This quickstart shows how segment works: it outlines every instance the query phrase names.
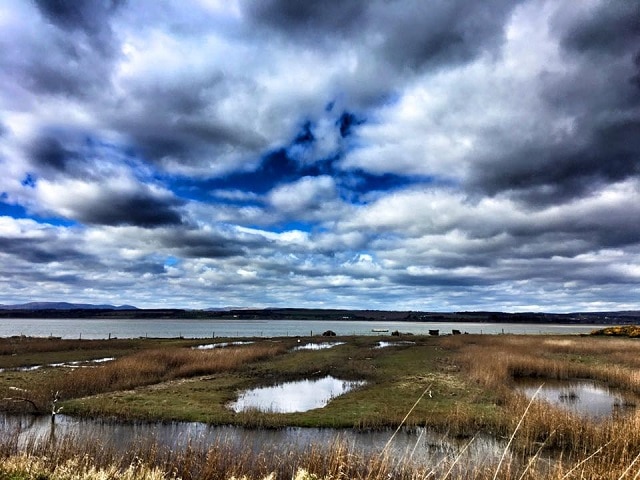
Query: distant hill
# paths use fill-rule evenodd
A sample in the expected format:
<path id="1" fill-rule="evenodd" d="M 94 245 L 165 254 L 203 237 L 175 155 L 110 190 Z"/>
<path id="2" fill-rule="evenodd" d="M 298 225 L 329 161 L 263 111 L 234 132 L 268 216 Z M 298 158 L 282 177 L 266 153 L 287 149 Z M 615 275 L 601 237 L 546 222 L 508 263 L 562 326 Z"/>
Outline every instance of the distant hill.
<path id="1" fill-rule="evenodd" d="M 80 304 L 64 302 L 28 302 L 30 303 L 7 305 L 0 305 L 0 310 L 28 310 L 32 311 L 43 310 L 137 310 L 137 307 L 129 305 L 125 305 L 117 306 L 105 304 L 96 305 L 92 304 Z"/>
<path id="2" fill-rule="evenodd" d="M 313 320 L 376 321 L 449 322 L 547 324 L 618 325 L 640 325 L 640 311 L 588 312 L 562 313 L 527 312 L 513 313 L 486 311 L 438 312 L 364 310 L 293 308 L 260 308 L 232 307 L 198 310 L 173 308 L 143 309 L 128 305 L 80 304 L 64 302 L 31 302 L 17 305 L 0 305 L 0 318 L 71 318 L 150 319 L 203 319 L 248 320 L 291 320 L 298 321 Z"/>

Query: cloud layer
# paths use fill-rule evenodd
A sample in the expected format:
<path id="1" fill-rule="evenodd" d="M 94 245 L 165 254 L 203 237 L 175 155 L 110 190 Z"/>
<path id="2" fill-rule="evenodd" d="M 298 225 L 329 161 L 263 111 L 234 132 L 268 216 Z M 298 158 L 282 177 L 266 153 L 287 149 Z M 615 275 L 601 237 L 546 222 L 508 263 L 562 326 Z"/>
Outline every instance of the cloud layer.
<path id="1" fill-rule="evenodd" d="M 52 300 L 197 308 L 223 305 L 336 307 L 437 310 L 579 310 L 640 309 L 640 7 L 633 2 L 596 0 L 568 3 L 540 0 L 474 2 L 353 0 L 320 2 L 191 0 L 165 2 L 6 0 L 0 9 L 0 303 Z"/>

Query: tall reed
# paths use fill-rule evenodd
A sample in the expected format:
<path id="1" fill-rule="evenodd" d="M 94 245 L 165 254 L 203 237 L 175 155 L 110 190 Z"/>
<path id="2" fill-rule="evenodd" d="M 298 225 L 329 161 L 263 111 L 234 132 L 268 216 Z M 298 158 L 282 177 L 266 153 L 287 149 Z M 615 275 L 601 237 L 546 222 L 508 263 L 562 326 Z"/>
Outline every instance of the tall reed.
<path id="1" fill-rule="evenodd" d="M 506 415 L 493 418 L 493 424 L 484 426 L 502 435 L 506 435 L 515 427 L 517 419 L 511 412 L 523 411 L 529 400 L 514 387 L 514 379 L 521 377 L 538 379 L 541 384 L 548 379 L 587 379 L 601 382 L 606 385 L 640 393 L 640 374 L 637 369 L 640 345 L 636 340 L 585 337 L 509 336 L 474 336 L 470 339 L 452 337 L 442 341 L 445 347 L 451 349 L 457 362 L 469 379 L 492 393 L 495 402 Z M 573 456 L 584 455 L 596 446 L 607 445 L 606 455 L 615 462 L 625 464 L 640 451 L 640 413 L 634 413 L 598 421 L 588 419 L 537 401 L 532 406 L 521 427 L 519 435 L 514 439 L 514 447 L 524 452 L 532 452 L 543 442 L 546 448 L 562 451 Z"/>
<path id="2" fill-rule="evenodd" d="M 234 445 L 223 440 L 207 446 L 192 443 L 176 449 L 164 448 L 151 441 L 132 445 L 123 451 L 95 442 L 82 441 L 71 436 L 58 437 L 55 442 L 42 438 L 20 443 L 12 435 L 4 434 L 0 439 L 0 479 L 100 480 L 109 479 L 149 480 L 172 479 L 192 480 L 237 479 L 275 479 L 316 480 L 324 479 L 385 480 L 409 480 L 426 479 L 449 480 L 557 480 L 573 478 L 597 480 L 616 480 L 637 478 L 640 459 L 638 450 L 617 451 L 612 442 L 595 445 L 578 454 L 553 458 L 540 456 L 538 451 L 533 457 L 519 456 L 505 450 L 504 461 L 475 459 L 471 462 L 461 454 L 448 457 L 437 463 L 413 462 L 411 458 L 395 459 L 388 455 L 364 454 L 343 442 L 338 441 L 330 445 L 310 445 L 303 450 L 287 449 L 280 445 L 266 445 L 257 452 L 247 445 Z M 524 424 L 530 412 L 520 417 Z M 521 432 L 515 429 L 512 433 L 515 439 Z"/>

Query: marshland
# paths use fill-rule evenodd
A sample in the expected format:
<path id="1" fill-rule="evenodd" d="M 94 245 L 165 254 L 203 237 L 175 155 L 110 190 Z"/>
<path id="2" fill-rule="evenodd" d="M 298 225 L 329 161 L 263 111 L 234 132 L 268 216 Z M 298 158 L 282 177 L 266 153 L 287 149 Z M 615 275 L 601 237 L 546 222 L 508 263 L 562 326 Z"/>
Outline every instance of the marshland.
<path id="1" fill-rule="evenodd" d="M 640 343 L 634 338 L 588 335 L 451 335 L 443 336 L 332 336 L 330 348 L 299 347 L 327 343 L 322 336 L 230 339 L 143 339 L 79 340 L 48 338 L 16 337 L 0 339 L 0 405 L 5 414 L 5 426 L 0 444 L 0 479 L 45 478 L 383 478 L 623 479 L 640 476 L 640 412 L 635 409 L 635 397 L 640 398 Z M 350 437 L 309 437 L 308 445 L 293 449 L 269 442 L 248 446 L 219 437 L 202 443 L 190 440 L 169 446 L 151 438 L 137 440 L 126 447 L 60 429 L 62 418 L 82 424 L 84 418 L 115 426 L 187 425 L 222 426 L 257 434 L 295 430 L 307 432 L 348 431 L 390 440 L 365 451 Z M 273 407 L 241 409 L 231 408 L 240 396 L 255 389 L 331 377 L 353 386 L 331 397 L 325 407 L 282 413 Z M 540 393 L 545 384 L 577 380 L 624 393 L 624 404 L 613 407 L 609 415 L 591 416 L 549 401 Z M 44 435 L 31 434 L 6 418 L 29 418 L 46 418 Z M 388 447 L 401 435 L 408 447 L 400 454 Z M 479 444 L 490 445 L 491 454 L 469 455 Z M 420 450 L 435 448 L 444 454 L 428 457 Z M 532 395 L 521 386 L 524 382 L 537 387 Z"/>

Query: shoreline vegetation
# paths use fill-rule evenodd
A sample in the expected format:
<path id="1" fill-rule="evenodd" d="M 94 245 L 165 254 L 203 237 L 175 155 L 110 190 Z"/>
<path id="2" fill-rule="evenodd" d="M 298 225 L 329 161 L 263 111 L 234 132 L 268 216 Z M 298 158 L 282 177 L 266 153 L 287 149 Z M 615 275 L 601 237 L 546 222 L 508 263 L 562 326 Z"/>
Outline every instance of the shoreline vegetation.
<path id="1" fill-rule="evenodd" d="M 391 335 L 331 337 L 342 344 L 330 349 L 294 350 L 299 344 L 325 342 L 324 336 L 246 340 L 253 343 L 200 350 L 193 347 L 214 342 L 210 339 L 65 340 L 48 338 L 14 337 L 0 338 L 0 407 L 4 412 L 49 414 L 54 407 L 68 415 L 136 421 L 191 421 L 256 428 L 283 428 L 289 426 L 389 430 L 389 436 L 398 427 L 427 427 L 464 442 L 473 442 L 477 435 L 487 435 L 505 444 L 506 460 L 489 465 L 468 465 L 455 456 L 439 465 L 401 463 L 382 454 L 364 457 L 343 444 L 311 446 L 304 454 L 238 451 L 223 443 L 202 450 L 190 445 L 172 452 L 155 445 L 140 445 L 138 452 L 114 452 L 67 437 L 51 441 L 18 442 L 17 432 L 4 432 L 0 442 L 0 480 L 84 478 L 204 478 L 298 478 L 302 479 L 357 478 L 551 479 L 574 478 L 609 479 L 637 478 L 640 467 L 640 411 L 636 410 L 596 421 L 527 397 L 515 386 L 519 378 L 540 381 L 579 379 L 590 380 L 640 396 L 640 343 L 629 334 L 637 331 L 621 327 L 608 333 L 597 331 L 592 335 L 465 335 L 392 337 L 397 344 L 378 349 L 378 341 L 391 341 Z M 227 405 L 244 389 L 327 375 L 347 380 L 365 380 L 367 384 L 335 399 L 322 409 L 285 414 L 254 411 L 235 413 Z M 85 476 L 70 476 L 75 470 Z"/>
<path id="2" fill-rule="evenodd" d="M 625 325 L 623 326 L 615 326 L 602 329 L 595 330 L 590 334 L 594 335 L 607 336 L 612 336 L 634 338 L 640 338 L 640 326 L 636 325 Z"/>

